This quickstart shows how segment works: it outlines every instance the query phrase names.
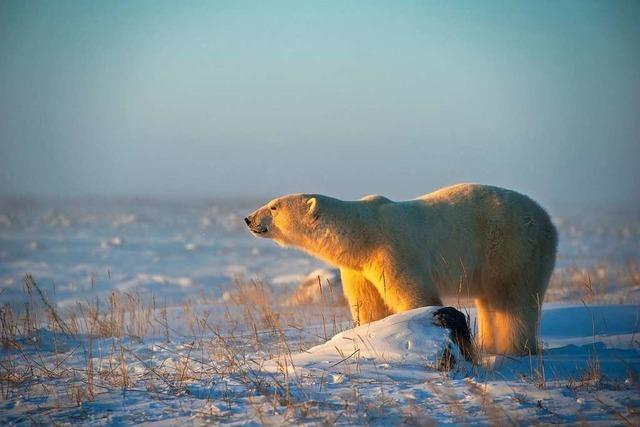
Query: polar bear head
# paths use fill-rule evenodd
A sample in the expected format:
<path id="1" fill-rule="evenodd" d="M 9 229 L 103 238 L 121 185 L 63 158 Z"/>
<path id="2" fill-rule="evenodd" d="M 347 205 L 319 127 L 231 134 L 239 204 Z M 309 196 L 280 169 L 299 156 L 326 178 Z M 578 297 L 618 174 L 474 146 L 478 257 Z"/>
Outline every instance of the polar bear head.
<path id="1" fill-rule="evenodd" d="M 318 212 L 318 200 L 321 196 L 306 194 L 292 194 L 275 199 L 255 211 L 243 220 L 255 236 L 272 239 L 282 246 L 305 246 L 305 240 L 310 238 L 315 228 L 316 223 L 320 216 Z"/>
<path id="2" fill-rule="evenodd" d="M 375 246 L 379 228 L 375 222 L 373 211 L 380 204 L 377 200 L 345 201 L 318 194 L 293 194 L 275 199 L 255 211 L 244 219 L 252 234 L 259 237 L 272 239 L 281 246 L 293 246 L 336 266 L 358 269 L 361 262 Z"/>

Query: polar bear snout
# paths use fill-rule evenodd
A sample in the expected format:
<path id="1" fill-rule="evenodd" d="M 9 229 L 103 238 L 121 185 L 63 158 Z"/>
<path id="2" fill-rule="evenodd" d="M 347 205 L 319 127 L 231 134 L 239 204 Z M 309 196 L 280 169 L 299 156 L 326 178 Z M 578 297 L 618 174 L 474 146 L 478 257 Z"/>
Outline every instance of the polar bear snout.
<path id="1" fill-rule="evenodd" d="M 254 213 L 244 218 L 244 221 L 252 233 L 259 235 L 267 233 L 269 231 L 268 222 L 269 224 L 268 218 L 263 215 L 258 215 L 259 211 L 258 213 Z"/>
<path id="2" fill-rule="evenodd" d="M 254 224 L 255 213 L 244 218 L 245 223 L 252 232 L 260 234 L 262 227 L 258 224 Z"/>

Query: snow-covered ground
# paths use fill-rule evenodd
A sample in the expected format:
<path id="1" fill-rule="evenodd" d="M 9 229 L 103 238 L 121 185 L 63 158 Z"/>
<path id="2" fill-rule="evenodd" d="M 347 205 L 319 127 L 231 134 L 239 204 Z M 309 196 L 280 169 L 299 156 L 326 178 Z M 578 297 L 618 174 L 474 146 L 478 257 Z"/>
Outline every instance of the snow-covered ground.
<path id="1" fill-rule="evenodd" d="M 300 252 L 285 249 L 248 235 L 240 219 L 263 201 L 227 201 L 83 200 L 56 202 L 13 200 L 0 203 L 0 340 L 0 424 L 66 423 L 89 425 L 151 423 L 164 425 L 217 423 L 260 424 L 293 423 L 388 424 L 471 423 L 495 424 L 574 423 L 638 425 L 640 401 L 640 215 L 636 212 L 579 212 L 553 216 L 560 232 L 560 251 L 556 270 L 544 309 L 540 333 L 545 350 L 540 356 L 484 358 L 482 366 L 473 366 L 460 359 L 450 371 L 437 370 L 437 360 L 447 344 L 447 332 L 432 324 L 432 308 L 417 309 L 352 329 L 348 311 L 339 295 L 339 278 L 325 269 L 318 284 L 309 274 L 326 265 Z M 24 274 L 30 273 L 51 306 L 47 307 L 36 288 L 25 285 Z M 473 326 L 474 310 L 467 310 Z"/>
<path id="2" fill-rule="evenodd" d="M 439 371 L 437 361 L 449 343 L 448 332 L 433 324 L 433 307 L 427 307 L 391 316 L 377 322 L 343 331 L 325 342 L 320 327 L 290 327 L 247 334 L 219 333 L 216 328 L 190 335 L 151 336 L 143 339 L 131 337 L 89 339 L 86 335 L 70 336 L 41 329 L 2 351 L 3 367 L 12 366 L 13 383 L 4 383 L 0 420 L 5 424 L 20 424 L 66 422 L 88 425 L 150 423 L 165 425 L 215 423 L 335 423 L 339 424 L 458 423 L 507 424 L 555 423 L 636 424 L 640 421 L 639 373 L 640 369 L 640 305 L 550 306 L 543 308 L 542 334 L 545 350 L 540 356 L 485 359 L 482 366 L 472 366 L 454 351 L 458 363 L 449 371 Z"/>

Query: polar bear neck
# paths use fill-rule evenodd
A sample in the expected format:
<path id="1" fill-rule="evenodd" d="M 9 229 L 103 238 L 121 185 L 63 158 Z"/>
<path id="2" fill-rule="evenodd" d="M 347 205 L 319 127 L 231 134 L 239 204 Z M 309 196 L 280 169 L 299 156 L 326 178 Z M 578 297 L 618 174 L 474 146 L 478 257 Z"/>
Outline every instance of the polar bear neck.
<path id="1" fill-rule="evenodd" d="M 331 264 L 356 270 L 362 270 L 362 260 L 366 258 L 365 254 L 373 251 L 373 240 L 370 230 L 375 229 L 371 225 L 374 220 L 370 208 L 361 202 L 347 202 L 331 198 L 329 205 L 323 200 L 318 213 L 306 233 L 297 245 L 307 252 Z"/>

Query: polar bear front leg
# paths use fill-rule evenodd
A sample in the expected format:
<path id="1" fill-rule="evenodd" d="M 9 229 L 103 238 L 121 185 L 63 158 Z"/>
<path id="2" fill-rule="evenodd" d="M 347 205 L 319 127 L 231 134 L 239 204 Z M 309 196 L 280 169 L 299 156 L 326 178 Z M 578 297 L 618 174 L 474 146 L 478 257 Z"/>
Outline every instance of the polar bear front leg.
<path id="1" fill-rule="evenodd" d="M 370 282 L 360 273 L 351 269 L 341 268 L 340 271 L 344 294 L 348 302 L 354 322 L 359 325 L 367 323 L 384 318 L 391 313 L 385 305 L 379 293 L 373 284 Z"/>
<path id="2" fill-rule="evenodd" d="M 380 294 L 385 305 L 389 308 L 391 313 L 398 313 L 417 308 L 427 306 L 441 306 L 442 302 L 437 288 L 431 279 L 428 273 L 414 269 L 406 262 L 396 261 L 382 263 L 375 268 L 365 272 L 365 277 L 373 284 Z"/>

